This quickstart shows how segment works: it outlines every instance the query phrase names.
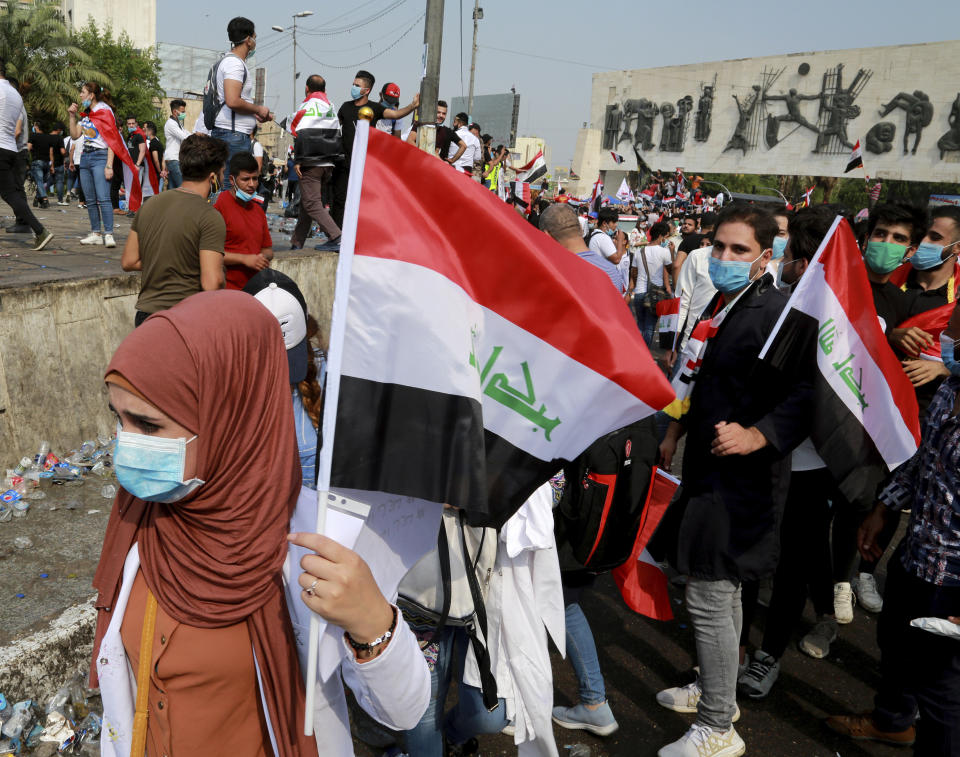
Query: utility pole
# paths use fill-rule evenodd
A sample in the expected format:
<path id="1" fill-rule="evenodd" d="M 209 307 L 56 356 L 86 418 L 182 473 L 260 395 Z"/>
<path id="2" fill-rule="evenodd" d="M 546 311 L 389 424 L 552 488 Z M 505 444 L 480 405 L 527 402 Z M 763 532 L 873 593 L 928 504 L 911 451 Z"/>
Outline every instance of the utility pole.
<path id="1" fill-rule="evenodd" d="M 436 105 L 439 95 L 439 76 L 441 60 L 441 47 L 443 28 L 444 0 L 427 0 L 425 21 L 424 40 L 426 55 L 426 72 L 421 84 L 419 109 L 420 125 L 418 129 L 418 148 L 432 155 L 435 151 L 436 131 L 435 125 Z"/>
<path id="2" fill-rule="evenodd" d="M 468 114 L 473 121 L 474 88 L 476 61 L 477 52 L 478 20 L 483 19 L 483 9 L 479 7 L 479 0 L 475 0 L 475 6 L 473 12 L 473 39 L 468 98 Z"/>
<path id="3" fill-rule="evenodd" d="M 298 76 L 296 56 L 297 48 L 296 25 L 297 17 L 295 14 L 293 17 L 292 37 L 293 43 L 293 71 L 292 75 L 293 79 L 292 95 L 293 99 L 292 109 L 291 113 L 295 113 L 297 109 L 297 80 Z"/>

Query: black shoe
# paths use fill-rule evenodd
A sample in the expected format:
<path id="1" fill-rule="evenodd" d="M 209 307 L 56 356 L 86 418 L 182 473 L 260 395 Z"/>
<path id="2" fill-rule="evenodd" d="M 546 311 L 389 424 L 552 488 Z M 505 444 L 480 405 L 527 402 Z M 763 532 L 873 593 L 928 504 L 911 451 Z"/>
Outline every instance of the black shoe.
<path id="1" fill-rule="evenodd" d="M 45 198 L 41 200 L 40 208 L 43 209 L 49 209 L 49 200 Z"/>
<path id="2" fill-rule="evenodd" d="M 39 199 L 36 197 L 34 197 L 33 202 L 33 207 L 39 207 L 39 203 L 40 203 Z"/>
<path id="3" fill-rule="evenodd" d="M 26 224 L 14 224 L 14 225 L 6 227 L 5 232 L 8 233 L 28 233 L 32 231 L 30 226 Z"/>

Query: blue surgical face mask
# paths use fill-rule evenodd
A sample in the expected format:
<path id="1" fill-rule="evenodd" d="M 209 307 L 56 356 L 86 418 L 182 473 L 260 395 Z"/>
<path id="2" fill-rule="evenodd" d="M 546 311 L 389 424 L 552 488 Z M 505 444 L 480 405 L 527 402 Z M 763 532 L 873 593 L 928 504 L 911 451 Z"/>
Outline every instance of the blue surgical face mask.
<path id="1" fill-rule="evenodd" d="M 956 340 L 942 332 L 940 336 L 941 352 L 941 357 L 945 366 L 953 376 L 960 376 L 960 362 L 957 361 L 955 354 Z"/>
<path id="2" fill-rule="evenodd" d="M 616 234 L 616 229 L 606 229 L 605 232 L 608 236 L 612 237 Z"/>
<path id="3" fill-rule="evenodd" d="M 729 294 L 739 291 L 751 283 L 750 271 L 753 263 L 760 259 L 762 255 L 752 261 L 726 260 L 721 260 L 711 256 L 709 260 L 709 275 L 715 287 L 723 294 Z"/>
<path id="4" fill-rule="evenodd" d="M 944 262 L 943 253 L 945 246 L 927 242 L 921 242 L 918 246 L 916 252 L 910 259 L 911 265 L 917 270 L 929 270 L 937 267 Z M 946 247 L 953 246 L 948 244 Z"/>
<path id="5" fill-rule="evenodd" d="M 83 110 L 87 110 L 90 108 L 92 101 L 89 99 L 87 99 L 82 101 L 81 106 Z"/>
<path id="6" fill-rule="evenodd" d="M 363 88 L 355 84 L 351 88 L 351 99 L 356 100 L 361 98 L 363 93 Z"/>
<path id="7" fill-rule="evenodd" d="M 168 439 L 122 431 L 118 426 L 116 447 L 113 464 L 118 482 L 132 495 L 142 500 L 163 503 L 170 503 L 184 499 L 205 482 L 195 477 L 189 481 L 183 481 L 185 467 L 186 445 L 196 439 L 196 435 L 190 439 Z"/>
<path id="8" fill-rule="evenodd" d="M 249 194 L 240 189 L 235 187 L 235 195 L 237 199 L 246 202 L 253 200 L 256 195 L 254 194 Z"/>
<path id="9" fill-rule="evenodd" d="M 783 257 L 786 246 L 788 241 L 787 237 L 776 236 L 773 240 L 772 247 L 773 254 L 772 255 L 772 261 Z"/>

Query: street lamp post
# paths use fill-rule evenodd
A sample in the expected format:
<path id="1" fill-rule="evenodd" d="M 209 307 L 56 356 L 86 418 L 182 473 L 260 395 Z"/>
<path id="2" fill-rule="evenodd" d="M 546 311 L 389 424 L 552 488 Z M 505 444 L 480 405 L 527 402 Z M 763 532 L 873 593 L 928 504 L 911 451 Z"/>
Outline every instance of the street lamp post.
<path id="1" fill-rule="evenodd" d="M 297 87 L 296 87 L 298 75 L 296 61 L 297 40 L 296 35 L 296 27 L 297 19 L 307 17 L 313 15 L 313 11 L 307 10 L 296 13 L 292 17 L 293 21 L 292 26 L 293 54 L 293 109 L 296 110 L 297 102 Z M 284 27 L 277 25 L 270 27 L 277 32 L 281 32 L 285 31 Z"/>
<path id="2" fill-rule="evenodd" d="M 783 201 L 785 205 L 788 205 L 789 203 L 785 195 L 778 189 L 771 187 L 757 185 L 756 189 L 761 189 L 771 191 L 776 193 Z"/>
<path id="3" fill-rule="evenodd" d="M 721 187 L 722 191 L 726 193 L 732 200 L 733 198 L 732 192 L 723 184 L 719 182 L 707 180 L 702 180 L 701 184 L 710 184 L 715 185 Z"/>

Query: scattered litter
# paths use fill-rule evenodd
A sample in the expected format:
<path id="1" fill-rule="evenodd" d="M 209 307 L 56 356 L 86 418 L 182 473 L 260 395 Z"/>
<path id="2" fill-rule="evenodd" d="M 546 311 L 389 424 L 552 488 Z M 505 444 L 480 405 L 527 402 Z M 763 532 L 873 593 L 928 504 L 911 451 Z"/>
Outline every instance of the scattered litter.
<path id="1" fill-rule="evenodd" d="M 78 672 L 70 677 L 44 707 L 32 699 L 24 699 L 11 705 L 0 693 L 0 755 L 53 755 L 57 753 L 92 756 L 100 753 L 99 742 L 102 726 L 102 707 L 98 690 L 85 688 L 85 674 Z"/>
<path id="2" fill-rule="evenodd" d="M 16 548 L 22 550 L 31 548 L 33 544 L 32 540 L 26 536 L 19 536 L 13 539 L 13 543 Z"/>
<path id="3" fill-rule="evenodd" d="M 106 484 L 101 490 L 101 496 L 105 499 L 114 499 L 117 493 L 116 487 L 112 484 Z"/>
<path id="4" fill-rule="evenodd" d="M 87 514 L 90 515 L 99 513 L 102 511 L 99 509 L 90 509 L 92 510 L 88 510 Z"/>
<path id="5" fill-rule="evenodd" d="M 565 749 L 568 750 L 568 757 L 591 757 L 592 752 L 589 746 L 582 743 L 577 743 L 572 745 L 565 745 Z"/>

